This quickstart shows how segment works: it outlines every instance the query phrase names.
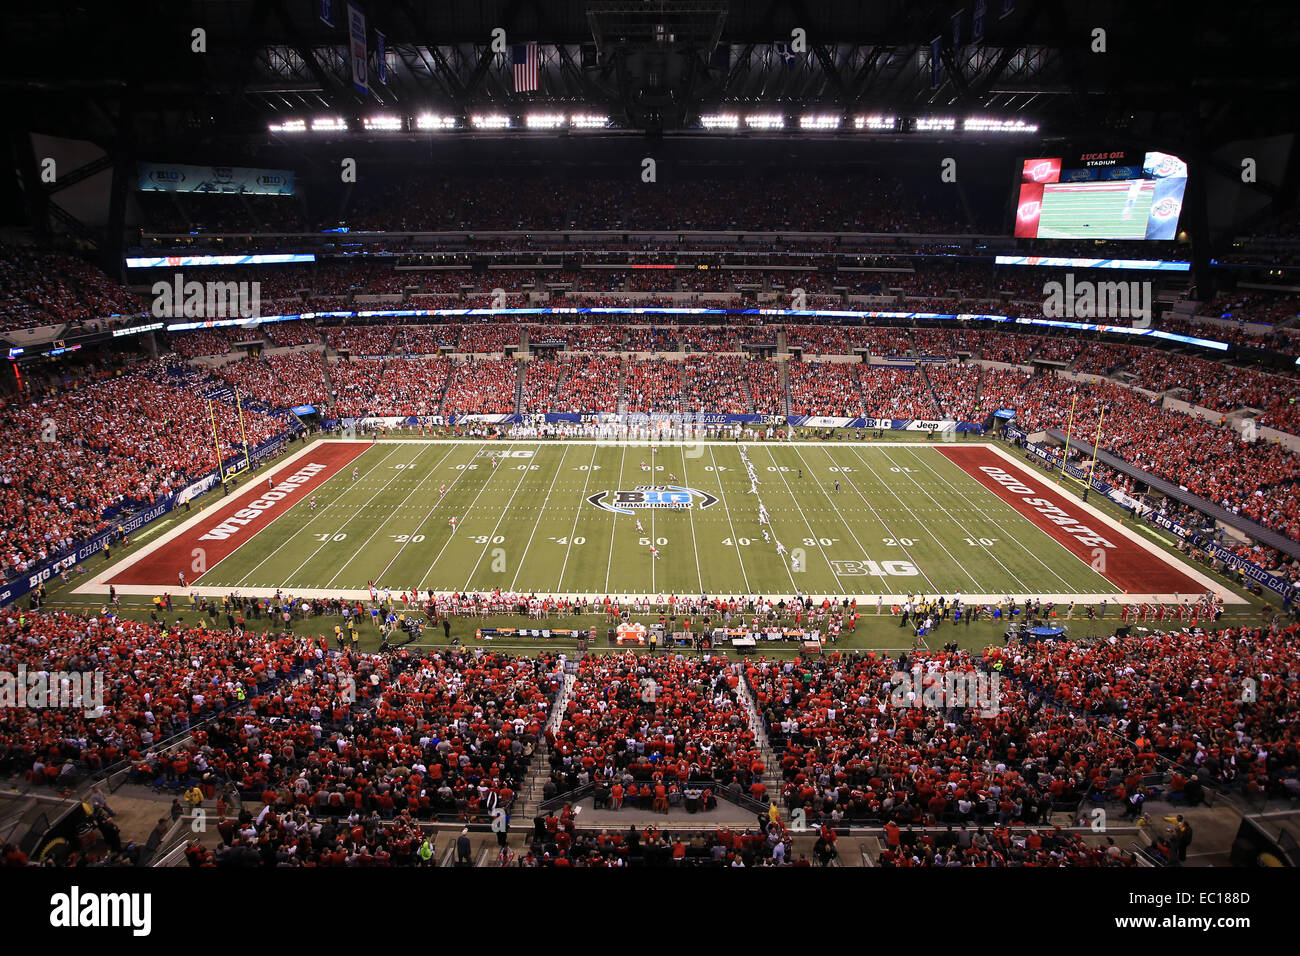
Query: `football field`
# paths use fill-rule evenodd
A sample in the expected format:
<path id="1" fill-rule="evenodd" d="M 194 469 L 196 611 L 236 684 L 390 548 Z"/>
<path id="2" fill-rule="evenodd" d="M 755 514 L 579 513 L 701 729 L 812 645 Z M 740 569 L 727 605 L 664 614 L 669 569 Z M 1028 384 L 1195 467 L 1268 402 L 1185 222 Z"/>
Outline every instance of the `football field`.
<path id="1" fill-rule="evenodd" d="M 185 591 L 367 598 L 370 585 L 400 591 L 490 591 L 619 597 L 657 594 L 884 596 L 886 601 L 913 593 L 999 597 L 1049 595 L 1085 601 L 1201 593 L 1214 586 L 1197 571 L 1056 486 L 1052 479 L 986 443 L 714 442 L 682 444 L 397 439 L 371 442 L 319 441 L 129 556 L 99 571 L 79 592 L 141 594 Z"/>

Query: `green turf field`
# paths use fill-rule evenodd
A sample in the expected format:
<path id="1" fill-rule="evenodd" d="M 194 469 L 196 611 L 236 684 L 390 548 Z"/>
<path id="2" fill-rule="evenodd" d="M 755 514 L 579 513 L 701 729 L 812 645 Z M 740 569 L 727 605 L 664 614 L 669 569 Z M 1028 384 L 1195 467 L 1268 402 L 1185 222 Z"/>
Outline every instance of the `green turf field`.
<path id="1" fill-rule="evenodd" d="M 738 445 L 724 443 L 661 447 L 602 445 L 590 442 L 410 442 L 379 442 L 346 467 L 319 487 L 315 511 L 303 500 L 203 574 L 197 583 L 207 589 L 252 591 L 280 588 L 291 593 L 362 596 L 370 581 L 389 588 L 615 595 L 673 593 L 898 595 L 916 592 L 1001 595 L 1109 593 L 1115 586 L 931 447 L 914 444 L 753 444 L 747 450 L 760 484 L 753 495 Z M 628 515 L 605 510 L 620 491 L 634 496 L 642 486 L 689 489 L 690 507 L 633 507 Z M 760 500 L 771 518 L 766 542 L 758 518 Z"/>
<path id="2" fill-rule="evenodd" d="M 1108 184 L 1088 184 L 1096 188 L 1091 191 L 1070 191 L 1067 186 L 1047 187 L 1043 201 L 1038 231 L 1038 238 L 1100 238 L 1143 239 L 1146 233 L 1153 196 L 1154 181 L 1144 181 L 1134 204 L 1129 205 L 1128 182 Z M 1053 188 L 1061 190 L 1052 195 Z"/>

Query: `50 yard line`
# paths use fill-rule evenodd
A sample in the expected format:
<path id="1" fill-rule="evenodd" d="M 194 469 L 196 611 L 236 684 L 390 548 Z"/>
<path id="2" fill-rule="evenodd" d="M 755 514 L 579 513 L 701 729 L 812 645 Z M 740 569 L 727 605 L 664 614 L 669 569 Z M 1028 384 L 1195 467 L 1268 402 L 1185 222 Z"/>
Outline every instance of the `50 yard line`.
<path id="1" fill-rule="evenodd" d="M 697 569 L 697 578 L 699 586 L 700 594 L 704 594 L 704 590 L 694 522 L 693 517 L 694 511 L 692 499 L 688 506 L 688 513 L 690 520 L 693 550 Z M 681 452 L 683 465 L 683 473 L 682 480 L 685 487 L 690 487 L 687 475 L 687 461 L 685 453 L 685 444 L 678 446 Z"/>
<path id="2" fill-rule="evenodd" d="M 609 587 L 610 573 L 612 569 L 612 562 L 614 550 L 614 539 L 617 526 L 618 513 L 613 513 L 613 520 L 611 526 L 611 533 L 606 575 L 605 584 L 605 594 L 609 595 Z M 619 478 L 618 487 L 621 488 L 626 455 L 627 446 L 624 442 L 620 461 Z"/>

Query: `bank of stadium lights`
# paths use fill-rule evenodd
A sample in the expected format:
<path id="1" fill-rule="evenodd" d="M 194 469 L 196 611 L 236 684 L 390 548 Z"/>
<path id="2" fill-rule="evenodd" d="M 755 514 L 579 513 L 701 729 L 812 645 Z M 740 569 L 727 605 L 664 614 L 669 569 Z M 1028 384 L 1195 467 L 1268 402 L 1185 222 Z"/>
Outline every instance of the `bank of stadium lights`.
<path id="1" fill-rule="evenodd" d="M 543 130 L 551 130 L 563 128 L 566 124 L 566 116 L 561 113 L 536 113 L 525 116 L 525 124 L 528 129 Z"/>
<path id="2" fill-rule="evenodd" d="M 430 114 L 426 113 L 418 115 L 415 119 L 415 129 L 420 130 L 454 130 L 456 126 L 456 118 L 452 116 Z"/>
<path id="3" fill-rule="evenodd" d="M 827 131 L 840 129 L 841 123 L 841 117 L 837 115 L 805 115 L 800 118 L 799 126 L 802 130 L 813 131 Z"/>
<path id="4" fill-rule="evenodd" d="M 918 117 L 915 122 L 915 128 L 917 132 L 940 131 L 953 131 L 956 127 L 956 120 L 950 117 L 946 118 L 942 117 Z"/>
<path id="5" fill-rule="evenodd" d="M 341 118 L 324 117 L 313 119 L 311 123 L 311 130 L 314 132 L 346 132 L 349 128 L 347 122 Z"/>
<path id="6" fill-rule="evenodd" d="M 893 131 L 897 123 L 895 117 L 891 115 L 861 115 L 854 118 L 854 129 L 861 130 Z"/>
<path id="7" fill-rule="evenodd" d="M 963 131 L 982 132 L 1033 133 L 1038 131 L 1038 126 L 1018 119 L 1014 120 L 1002 120 L 987 118 L 976 118 L 972 117 L 964 120 L 962 125 Z"/>
<path id="8" fill-rule="evenodd" d="M 784 116 L 778 113 L 759 113 L 746 115 L 744 120 L 746 128 L 760 130 L 768 130 L 783 129 L 785 125 Z"/>
<path id="9" fill-rule="evenodd" d="M 738 114 L 730 113 L 722 113 L 718 114 L 701 114 L 701 124 L 704 129 L 725 129 L 734 130 L 739 128 L 740 118 Z"/>
<path id="10" fill-rule="evenodd" d="M 572 128 L 579 129 L 602 129 L 609 123 L 609 117 L 606 115 L 592 114 L 573 114 L 570 118 L 570 124 Z"/>
<path id="11" fill-rule="evenodd" d="M 484 130 L 498 130 L 511 128 L 511 117 L 501 114 L 475 114 L 470 116 L 470 123 L 475 129 Z"/>
<path id="12" fill-rule="evenodd" d="M 366 117 L 363 122 L 364 128 L 370 131 L 401 131 L 403 128 L 403 122 L 400 116 L 380 116 Z"/>
<path id="13" fill-rule="evenodd" d="M 273 133 L 290 133 L 305 132 L 307 129 L 306 121 L 301 119 L 287 120 L 280 124 L 273 123 L 268 125 L 268 130 Z"/>

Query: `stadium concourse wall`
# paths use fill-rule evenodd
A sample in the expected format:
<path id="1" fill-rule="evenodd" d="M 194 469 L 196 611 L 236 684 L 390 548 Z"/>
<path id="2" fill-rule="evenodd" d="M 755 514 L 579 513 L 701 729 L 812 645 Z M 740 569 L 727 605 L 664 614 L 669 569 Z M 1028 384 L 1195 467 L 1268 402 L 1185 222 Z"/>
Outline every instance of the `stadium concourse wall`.
<path id="1" fill-rule="evenodd" d="M 1157 526 L 1168 531 L 1231 568 L 1242 572 L 1245 577 L 1280 596 L 1296 597 L 1296 587 L 1257 564 L 1243 558 L 1212 540 L 1160 514 L 1156 510 L 1096 477 L 1089 478 L 1088 471 L 1076 465 L 1067 463 L 1064 468 L 1066 474 L 1107 497 L 1122 507 L 1132 510 Z M 1037 457 L 1041 465 L 1049 471 L 1061 471 L 1061 458 L 1043 445 L 1030 441 L 1026 432 L 1009 425 L 1005 431 L 1010 438 L 1023 439 L 1023 448 Z"/>
<path id="2" fill-rule="evenodd" d="M 156 502 L 146 508 L 116 522 L 115 526 L 75 545 L 51 561 L 12 580 L 0 584 L 0 607 L 6 606 L 26 596 L 52 577 L 73 568 L 106 548 L 119 533 L 130 534 L 143 528 L 220 483 L 222 473 L 227 474 L 244 463 L 245 455 L 239 453 L 223 461 L 221 473 L 215 468 L 176 494 Z M 300 429 L 289 429 L 252 447 L 246 456 L 251 467 L 281 451 Z"/>

